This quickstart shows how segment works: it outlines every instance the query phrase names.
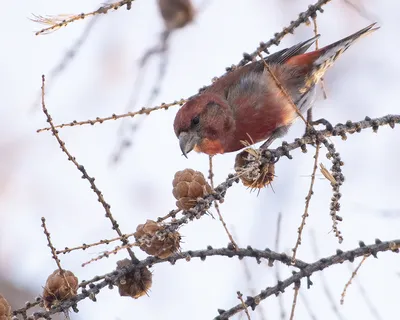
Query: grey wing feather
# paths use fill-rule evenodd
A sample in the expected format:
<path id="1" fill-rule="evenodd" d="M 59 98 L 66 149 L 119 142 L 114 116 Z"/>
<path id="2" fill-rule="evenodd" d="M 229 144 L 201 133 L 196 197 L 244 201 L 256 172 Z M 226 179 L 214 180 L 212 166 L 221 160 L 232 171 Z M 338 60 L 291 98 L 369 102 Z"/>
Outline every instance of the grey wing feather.
<path id="1" fill-rule="evenodd" d="M 266 93 L 268 89 L 265 80 L 262 75 L 264 71 L 265 66 L 263 61 L 258 61 L 253 63 L 251 68 L 248 73 L 242 75 L 239 80 L 233 83 L 226 92 L 226 98 L 235 111 L 236 107 L 236 99 L 247 93 L 251 93 L 250 98 L 255 97 L 254 92 Z M 321 35 L 317 35 L 312 38 L 291 47 L 284 49 L 272 54 L 265 58 L 265 62 L 269 64 L 282 64 L 293 56 L 305 53 L 310 47 Z"/>
<path id="2" fill-rule="evenodd" d="M 283 63 L 290 58 L 297 55 L 305 53 L 310 47 L 320 36 L 321 35 L 317 35 L 310 39 L 293 46 L 289 48 L 284 49 L 274 53 L 265 58 L 266 63 L 274 63 L 279 64 Z"/>

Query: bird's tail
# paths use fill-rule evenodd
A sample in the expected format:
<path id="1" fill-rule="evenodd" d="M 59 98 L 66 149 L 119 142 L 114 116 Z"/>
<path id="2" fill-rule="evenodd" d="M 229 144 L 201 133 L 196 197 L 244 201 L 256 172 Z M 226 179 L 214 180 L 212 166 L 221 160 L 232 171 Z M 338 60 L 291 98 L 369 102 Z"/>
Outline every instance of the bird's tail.
<path id="1" fill-rule="evenodd" d="M 316 51 L 293 57 L 286 62 L 290 64 L 303 65 L 307 65 L 309 71 L 305 85 L 304 92 L 308 91 L 312 87 L 322 78 L 325 73 L 342 54 L 353 44 L 359 39 L 379 29 L 379 27 L 373 28 L 376 24 L 375 22 L 367 27 L 347 37 Z"/>

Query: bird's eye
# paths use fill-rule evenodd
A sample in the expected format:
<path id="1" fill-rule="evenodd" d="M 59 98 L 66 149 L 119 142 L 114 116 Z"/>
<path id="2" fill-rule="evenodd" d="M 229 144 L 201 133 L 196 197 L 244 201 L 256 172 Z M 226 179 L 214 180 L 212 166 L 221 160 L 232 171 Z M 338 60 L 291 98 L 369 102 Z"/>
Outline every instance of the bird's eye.
<path id="1" fill-rule="evenodd" d="M 201 117 L 197 116 L 193 118 L 191 122 L 192 125 L 196 125 L 199 124 L 200 120 L 200 118 Z"/>

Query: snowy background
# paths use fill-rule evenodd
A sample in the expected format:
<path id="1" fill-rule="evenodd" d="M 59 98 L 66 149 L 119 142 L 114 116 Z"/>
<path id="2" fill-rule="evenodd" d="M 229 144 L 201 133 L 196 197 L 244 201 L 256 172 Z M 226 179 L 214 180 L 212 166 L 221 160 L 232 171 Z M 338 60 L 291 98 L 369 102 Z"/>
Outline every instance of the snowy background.
<path id="1" fill-rule="evenodd" d="M 79 21 L 49 35 L 34 36 L 41 26 L 29 20 L 32 13 L 41 15 L 68 14 L 92 11 L 100 5 L 96 0 L 47 1 L 43 0 L 20 0 L 18 4 L 2 1 L 0 70 L 0 293 L 11 296 L 11 290 L 19 290 L 19 308 L 26 299 L 40 295 L 46 278 L 56 267 L 50 255 L 39 217 L 45 216 L 55 246 L 60 249 L 115 236 L 95 195 L 49 133 L 36 133 L 36 129 L 47 125 L 38 105 L 32 106 L 37 99 L 41 84 L 41 73 L 48 75 L 47 106 L 56 123 L 90 119 L 124 111 L 132 91 L 137 71 L 137 61 L 147 49 L 157 43 L 163 27 L 155 1 L 136 0 L 129 12 L 125 8 L 100 17 L 75 59 L 55 82 L 48 74 L 83 31 L 89 20 Z M 172 179 L 176 171 L 189 167 L 207 173 L 209 157 L 191 152 L 188 160 L 182 157 L 172 126 L 177 106 L 167 112 L 159 111 L 144 119 L 134 118 L 141 123 L 133 138 L 133 146 L 126 151 L 118 165 L 112 164 L 111 156 L 118 142 L 117 131 L 119 123 L 111 121 L 100 125 L 60 129 L 60 135 L 71 152 L 96 180 L 124 233 L 133 232 L 140 223 L 166 214 L 176 206 L 172 193 Z M 377 135 L 370 130 L 350 137 L 344 142 L 339 138 L 332 139 L 345 162 L 340 215 L 345 219 L 339 226 L 345 239 L 340 246 L 331 231 L 329 211 L 331 186 L 318 174 L 302 244 L 297 257 L 306 261 L 333 254 L 338 247 L 345 250 L 357 247 L 359 239 L 371 244 L 376 237 L 385 240 L 400 238 L 400 175 L 398 169 L 400 130 L 383 127 Z M 353 2 L 364 7 L 366 14 L 360 15 L 343 1 L 337 0 L 325 6 L 325 13 L 319 15 L 320 46 L 326 45 L 377 21 L 382 28 L 377 32 L 361 40 L 345 53 L 325 77 L 328 100 L 319 99 L 314 110 L 315 118 L 325 117 L 334 123 L 399 113 L 400 63 L 397 53 L 400 49 L 398 17 L 400 2 L 391 0 Z M 296 18 L 311 2 L 303 0 L 220 0 L 208 2 L 191 25 L 175 33 L 170 40 L 170 54 L 166 77 L 157 103 L 168 102 L 191 95 L 230 65 L 239 61 L 245 51 L 250 52 Z M 79 305 L 80 313 L 71 315 L 72 319 L 210 319 L 217 315 L 217 308 L 227 309 L 237 304 L 236 291 L 240 290 L 246 296 L 276 284 L 275 269 L 246 260 L 252 279 L 246 280 L 243 262 L 233 259 L 213 257 L 204 262 L 194 259 L 189 263 L 180 260 L 175 266 L 161 264 L 154 267 L 153 285 L 149 296 L 135 300 L 119 296 L 117 290 L 104 290 L 97 296 L 98 304 L 87 299 Z M 293 160 L 282 159 L 277 166 L 273 188 L 263 189 L 258 197 L 239 184 L 229 190 L 221 210 L 239 245 L 259 248 L 274 247 L 278 212 L 282 213 L 281 251 L 289 252 L 295 243 L 310 179 L 313 153 L 311 147 L 308 154 L 293 151 Z M 313 319 L 304 304 L 304 296 L 316 319 L 398 319 L 399 256 L 384 252 L 376 259 L 368 258 L 357 276 L 381 317 L 372 314 L 355 282 L 349 289 L 343 306 L 339 305 L 340 294 L 352 271 L 345 263 L 313 276 L 314 286 L 309 291 L 303 285 L 296 312 L 296 319 Z M 183 227 L 180 232 L 184 237 L 183 250 L 226 246 L 228 240 L 218 219 L 206 216 Z M 97 247 L 86 251 L 60 256 L 63 267 L 74 271 L 81 281 L 112 270 L 117 260 L 125 258 L 125 252 L 82 268 L 80 264 L 98 255 L 106 247 Z M 142 107 L 156 78 L 159 59 L 154 58 L 146 70 L 137 108 Z M 235 153 L 214 158 L 215 180 L 219 184 L 233 169 Z M 279 319 L 279 306 L 277 297 L 270 297 L 262 304 L 263 318 L 258 310 L 251 312 L 252 319 Z M 281 42 L 280 49 L 312 37 L 312 27 L 303 25 Z M 303 133 L 304 125 L 299 120 L 284 140 L 291 141 Z M 293 296 L 289 287 L 282 298 L 288 320 Z M 331 291 L 338 315 L 324 292 L 324 280 Z M 281 276 L 290 276 L 290 268 L 280 265 Z M 319 162 L 330 168 L 323 148 Z M 314 255 L 311 229 L 315 236 L 319 254 Z M 142 251 L 135 250 L 140 258 L 146 257 Z M 193 1 L 197 7 L 202 6 L 203 1 Z"/>

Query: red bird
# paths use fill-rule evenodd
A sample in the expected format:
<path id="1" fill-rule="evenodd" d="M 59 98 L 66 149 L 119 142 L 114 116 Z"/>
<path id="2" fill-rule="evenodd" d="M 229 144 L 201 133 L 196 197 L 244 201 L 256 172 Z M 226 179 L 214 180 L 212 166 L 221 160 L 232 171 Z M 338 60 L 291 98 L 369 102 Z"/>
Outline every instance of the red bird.
<path id="1" fill-rule="evenodd" d="M 185 157 L 192 150 L 210 155 L 221 153 L 233 152 L 243 148 L 245 140 L 250 145 L 267 139 L 263 147 L 267 147 L 276 139 L 286 134 L 289 128 L 299 115 L 264 65 L 268 64 L 270 69 L 302 114 L 312 107 L 316 94 L 316 85 L 329 67 L 333 65 L 334 61 L 358 39 L 378 29 L 373 27 L 375 23 L 352 35 L 316 51 L 305 53 L 312 44 L 318 39 L 319 35 L 294 46 L 277 52 L 267 57 L 262 61 L 257 61 L 238 68 L 222 77 L 201 93 L 190 100 L 178 111 L 174 123 L 175 134 L 179 139 L 181 149 Z"/>

